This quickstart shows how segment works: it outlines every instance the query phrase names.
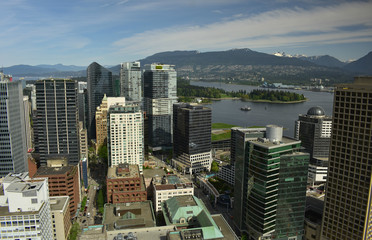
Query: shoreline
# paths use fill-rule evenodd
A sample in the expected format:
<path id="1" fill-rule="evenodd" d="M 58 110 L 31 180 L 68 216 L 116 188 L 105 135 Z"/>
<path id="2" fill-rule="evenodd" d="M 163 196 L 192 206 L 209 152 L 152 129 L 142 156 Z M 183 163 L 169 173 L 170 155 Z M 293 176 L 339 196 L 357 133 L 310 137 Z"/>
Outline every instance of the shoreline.
<path id="1" fill-rule="evenodd" d="M 293 101 L 278 101 L 262 100 L 258 100 L 244 99 L 236 97 L 225 97 L 223 98 L 206 98 L 204 99 L 208 99 L 212 101 L 231 100 L 239 100 L 243 102 L 247 102 L 264 103 L 281 104 L 291 104 L 302 103 L 308 101 L 309 99 L 307 98 L 303 100 Z M 207 103 L 199 103 L 202 104 L 210 104 L 211 102 Z"/>

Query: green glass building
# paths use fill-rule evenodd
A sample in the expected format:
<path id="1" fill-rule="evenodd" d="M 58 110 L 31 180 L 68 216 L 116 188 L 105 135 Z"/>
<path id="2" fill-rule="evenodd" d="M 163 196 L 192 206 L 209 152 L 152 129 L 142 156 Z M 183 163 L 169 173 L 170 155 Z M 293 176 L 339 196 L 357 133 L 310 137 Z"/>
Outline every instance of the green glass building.
<path id="1" fill-rule="evenodd" d="M 240 230 L 247 233 L 250 239 L 302 239 L 303 233 L 307 176 L 309 157 L 308 153 L 301 152 L 301 141 L 286 137 L 282 137 L 282 128 L 274 125 L 267 125 L 264 137 L 250 138 L 246 141 L 239 141 L 244 146 L 236 146 L 235 153 L 237 157 L 235 159 L 235 194 L 234 219 Z"/>

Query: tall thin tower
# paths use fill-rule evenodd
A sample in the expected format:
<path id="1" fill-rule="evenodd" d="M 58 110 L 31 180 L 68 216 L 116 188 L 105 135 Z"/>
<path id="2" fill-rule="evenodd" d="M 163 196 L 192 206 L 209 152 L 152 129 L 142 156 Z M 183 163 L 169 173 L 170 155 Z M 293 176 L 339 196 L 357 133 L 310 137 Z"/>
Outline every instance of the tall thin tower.
<path id="1" fill-rule="evenodd" d="M 328 174 L 325 205 L 323 216 L 322 233 L 322 239 L 330 240 L 335 239 L 351 240 L 358 239 L 370 239 L 372 227 L 371 206 L 371 193 L 372 187 L 371 183 L 372 163 L 372 77 L 356 77 L 353 84 L 341 84 L 336 87 L 334 97 L 332 135 L 330 149 Z"/>
<path id="2" fill-rule="evenodd" d="M 173 124 L 172 126 L 173 110 L 173 104 L 177 102 L 177 75 L 173 65 L 160 64 L 145 65 L 144 80 L 144 102 L 146 114 L 149 118 L 148 128 L 149 134 L 149 146 L 154 151 L 164 149 L 171 148 L 172 144 Z"/>
<path id="3" fill-rule="evenodd" d="M 142 89 L 143 91 L 142 84 L 141 71 L 140 66 L 140 62 L 124 62 L 126 63 L 121 63 L 120 78 L 120 87 L 121 85 L 120 95 L 121 97 L 125 97 L 126 101 L 140 103 L 142 100 Z"/>
<path id="4" fill-rule="evenodd" d="M 97 63 L 93 62 L 88 66 L 87 71 L 87 89 L 88 111 L 88 135 L 89 139 L 95 139 L 96 135 L 95 122 L 95 114 L 96 108 L 100 105 L 105 93 L 109 97 L 113 96 L 112 76 L 112 72 L 103 67 Z"/>
<path id="5" fill-rule="evenodd" d="M 0 177 L 6 176 L 10 172 L 20 172 L 27 171 L 27 158 L 26 154 L 27 152 L 25 130 L 25 122 L 23 106 L 22 86 L 21 82 L 12 82 L 10 76 L 5 75 L 0 71 Z"/>

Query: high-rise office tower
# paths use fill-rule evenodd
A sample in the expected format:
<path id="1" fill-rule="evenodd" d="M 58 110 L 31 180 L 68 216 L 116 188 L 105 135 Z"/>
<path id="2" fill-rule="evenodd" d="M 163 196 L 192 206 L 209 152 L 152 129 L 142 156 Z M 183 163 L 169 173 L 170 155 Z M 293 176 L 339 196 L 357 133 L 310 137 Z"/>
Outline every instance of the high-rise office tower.
<path id="1" fill-rule="evenodd" d="M 37 114 L 37 129 L 36 129 L 39 141 L 40 161 L 41 165 L 46 165 L 48 159 L 62 158 L 66 158 L 70 164 L 78 164 L 80 160 L 78 112 L 77 105 L 77 86 L 76 81 L 61 79 L 47 79 L 45 80 L 39 80 L 36 82 Z"/>
<path id="2" fill-rule="evenodd" d="M 177 103 L 173 105 L 173 148 L 174 164 L 180 167 L 186 172 L 197 172 L 206 170 L 210 170 L 212 161 L 211 142 L 211 129 L 212 113 L 210 108 L 203 107 L 202 105 L 193 105 L 182 103 Z"/>
<path id="3" fill-rule="evenodd" d="M 353 240 L 356 239 L 371 239 L 372 235 L 372 186 L 371 182 L 372 164 L 372 77 L 356 77 L 354 83 L 337 85 L 334 94 L 333 119 L 331 145 L 330 144 L 329 165 L 322 229 L 322 239 L 330 240 L 335 239 Z"/>
<path id="4" fill-rule="evenodd" d="M 111 105 L 119 104 L 124 106 L 125 104 L 125 98 L 123 97 L 111 97 L 107 98 L 105 94 L 103 100 L 102 98 L 102 102 L 99 107 L 98 105 L 95 115 L 96 115 L 96 151 L 98 154 L 98 149 L 104 144 L 107 139 L 107 116 L 108 110 Z"/>
<path id="5" fill-rule="evenodd" d="M 145 110 L 148 117 L 148 123 L 149 139 L 148 143 L 150 148 L 155 151 L 163 149 L 171 148 L 172 144 L 172 137 L 173 131 L 172 126 L 173 108 L 173 104 L 177 102 L 177 75 L 173 65 L 152 64 L 145 66 L 144 79 L 144 100 Z"/>
<path id="6" fill-rule="evenodd" d="M 112 72 L 103 67 L 94 61 L 93 63 L 88 66 L 87 71 L 87 89 L 88 111 L 88 135 L 89 139 L 96 139 L 95 124 L 95 113 L 96 109 L 100 104 L 105 93 L 109 97 L 113 96 L 112 76 Z"/>
<path id="7" fill-rule="evenodd" d="M 139 103 L 142 102 L 142 89 L 143 91 L 142 84 L 142 79 L 141 75 L 140 62 L 124 62 L 126 63 L 121 63 L 120 78 L 120 83 L 121 87 L 120 94 L 121 97 L 125 97 L 126 101 Z"/>
<path id="8" fill-rule="evenodd" d="M 283 128 L 269 124 L 266 128 L 265 138 L 260 137 L 244 141 L 237 141 L 236 144 L 245 144 L 236 149 L 235 168 L 235 194 L 234 219 L 241 231 L 247 232 L 249 239 L 302 239 L 304 224 L 307 173 L 309 154 L 300 151 L 301 146 L 301 142 L 287 137 L 282 137 Z"/>
<path id="9" fill-rule="evenodd" d="M 140 165 L 139 166 L 141 173 L 143 169 L 144 153 L 143 124 L 143 115 L 139 105 L 125 105 L 118 104 L 114 105 L 111 105 L 108 111 L 107 126 L 108 138 L 107 136 L 108 154 L 108 162 L 109 168 L 124 163 Z"/>
<path id="10" fill-rule="evenodd" d="M 11 77 L 0 72 L 0 160 L 0 177 L 4 177 L 10 172 L 23 172 L 28 170 L 27 163 L 27 153 L 25 129 L 25 122 L 23 106 L 23 98 L 21 82 L 12 82 Z"/>
<path id="11" fill-rule="evenodd" d="M 295 123 L 295 138 L 301 141 L 301 146 L 305 148 L 305 151 L 310 154 L 310 159 L 308 181 L 311 183 L 322 183 L 326 182 L 328 163 L 329 148 L 331 136 L 332 116 L 326 116 L 324 111 L 321 107 L 317 106 L 309 109 L 306 114 L 300 114 L 298 119 Z"/>
<path id="12" fill-rule="evenodd" d="M 87 109 L 88 111 L 87 91 L 87 82 L 78 82 L 78 86 L 77 99 L 79 114 L 79 121 L 83 122 L 83 128 L 87 129 L 87 125 L 88 119 L 87 121 L 88 116 Z"/>

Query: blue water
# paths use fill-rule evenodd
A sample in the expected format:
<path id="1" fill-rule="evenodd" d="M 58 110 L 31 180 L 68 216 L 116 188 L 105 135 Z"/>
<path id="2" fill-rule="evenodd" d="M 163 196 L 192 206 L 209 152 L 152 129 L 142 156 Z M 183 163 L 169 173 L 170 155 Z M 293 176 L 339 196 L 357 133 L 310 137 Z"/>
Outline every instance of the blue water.
<path id="1" fill-rule="evenodd" d="M 228 100 L 214 101 L 210 104 L 206 105 L 212 109 L 212 122 L 215 123 L 219 122 L 237 125 L 242 127 L 257 126 L 265 126 L 269 124 L 275 124 L 284 127 L 284 136 L 294 137 L 294 126 L 299 114 L 306 114 L 311 107 L 320 106 L 325 110 L 326 115 L 332 115 L 333 99 L 333 93 L 323 92 L 316 92 L 300 90 L 284 90 L 287 91 L 292 91 L 303 95 L 309 100 L 303 103 L 289 104 L 280 104 L 262 103 L 244 102 L 240 100 Z M 257 87 L 242 85 L 234 85 L 217 83 L 201 82 L 191 82 L 192 85 L 221 88 L 225 90 L 232 91 L 245 90 L 250 91 L 259 87 Z M 246 105 L 251 107 L 252 111 L 243 111 L 239 109 Z"/>

